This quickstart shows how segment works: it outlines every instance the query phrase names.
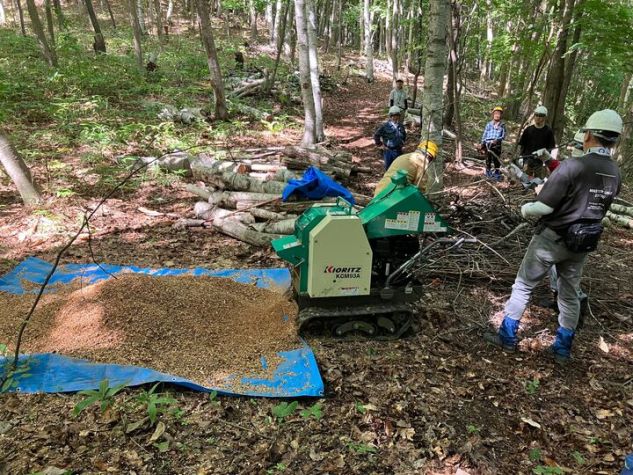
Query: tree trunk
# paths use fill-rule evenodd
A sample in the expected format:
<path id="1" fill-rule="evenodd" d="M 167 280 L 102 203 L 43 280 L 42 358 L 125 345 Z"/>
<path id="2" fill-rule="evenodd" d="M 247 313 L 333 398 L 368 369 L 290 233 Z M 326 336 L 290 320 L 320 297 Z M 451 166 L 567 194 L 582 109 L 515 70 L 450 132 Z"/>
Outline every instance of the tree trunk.
<path id="1" fill-rule="evenodd" d="M 36 35 L 41 52 L 49 66 L 54 67 L 58 65 L 55 51 L 49 46 L 34 0 L 26 0 L 28 12 L 31 19 L 31 25 Z"/>
<path id="2" fill-rule="evenodd" d="M 143 7 L 143 0 L 136 0 L 136 6 L 137 16 L 142 35 L 146 35 L 147 31 L 145 17 Z"/>
<path id="3" fill-rule="evenodd" d="M 207 54 L 207 61 L 211 79 L 211 83 L 215 97 L 215 115 L 216 119 L 225 120 L 228 116 L 223 81 L 212 31 L 208 9 L 206 0 L 196 0 L 202 40 Z"/>
<path id="4" fill-rule="evenodd" d="M 391 37 L 391 60 L 392 66 L 393 86 L 395 86 L 395 82 L 397 78 L 399 70 L 398 58 L 400 45 L 400 39 L 399 30 L 400 26 L 399 11 L 399 0 L 393 0 L 392 3 L 393 7 L 392 22 L 392 27 L 393 31 Z"/>
<path id="5" fill-rule="evenodd" d="M 372 34 L 372 18 L 370 8 L 370 0 L 364 0 L 363 19 L 364 17 L 364 42 L 365 46 L 366 68 L 366 80 L 370 83 L 374 81 L 373 49 Z"/>
<path id="6" fill-rule="evenodd" d="M 302 145 L 308 147 L 314 145 L 317 139 L 316 130 L 316 116 L 314 98 L 312 87 L 310 64 L 308 29 L 306 14 L 306 0 L 295 0 L 295 19 L 297 35 L 297 42 L 299 53 L 299 67 L 302 97 L 304 108 L 304 132 Z"/>
<path id="7" fill-rule="evenodd" d="M 290 4 L 291 0 L 286 0 L 283 5 L 283 10 L 280 28 L 279 33 L 277 39 L 277 49 L 275 61 L 272 74 L 266 86 L 266 93 L 269 94 L 274 86 L 275 81 L 278 68 L 284 44 L 284 40 L 286 36 L 286 31 L 288 18 L 290 10 Z"/>
<path id="8" fill-rule="evenodd" d="M 430 7 L 428 41 L 428 50 L 425 67 L 424 95 L 422 105 L 422 132 L 421 137 L 423 141 L 429 140 L 437 144 L 441 149 L 442 141 L 443 89 L 444 75 L 446 71 L 447 45 L 446 39 L 449 9 L 447 0 L 431 0 Z M 431 193 L 441 190 L 443 186 L 443 159 L 439 152 L 438 155 L 428 168 L 427 185 L 427 192 Z"/>
<path id="9" fill-rule="evenodd" d="M 111 6 L 110 1 L 108 0 L 104 0 L 105 5 L 109 15 L 112 25 L 113 29 L 116 30 L 116 23 Z"/>
<path id="10" fill-rule="evenodd" d="M 0 133 L 0 163 L 16 186 L 24 204 L 30 205 L 35 204 L 41 201 L 41 196 L 33 180 L 30 172 L 27 166 L 14 148 L 13 148 L 4 134 Z"/>
<path id="11" fill-rule="evenodd" d="M 340 72 L 341 65 L 342 47 L 343 39 L 342 22 L 343 24 L 342 17 L 342 0 L 338 0 L 337 21 L 336 20 L 337 30 L 337 40 L 336 63 L 336 70 Z"/>
<path id="12" fill-rule="evenodd" d="M 250 36 L 251 42 L 256 43 L 258 34 L 257 27 L 257 12 L 255 0 L 248 0 L 249 19 L 250 29 Z"/>
<path id="13" fill-rule="evenodd" d="M 4 6 L 2 0 L 0 0 L 0 26 L 5 26 L 6 24 L 6 15 Z"/>
<path id="14" fill-rule="evenodd" d="M 137 0 L 128 0 L 128 12 L 130 21 L 133 31 L 133 43 L 137 65 L 139 69 L 143 69 L 144 65 L 143 57 L 142 42 L 142 32 L 141 27 L 139 21 L 137 7 Z"/>
<path id="15" fill-rule="evenodd" d="M 315 111 L 315 126 L 316 142 L 322 142 L 325 138 L 323 117 L 322 108 L 322 97 L 320 85 L 319 72 L 317 33 L 317 22 L 316 18 L 314 0 L 305 0 L 306 4 L 308 39 L 308 48 L 310 67 L 310 75 L 314 101 Z"/>
<path id="16" fill-rule="evenodd" d="M 103 35 L 102 34 L 98 20 L 93 7 L 92 0 L 84 0 L 87 11 L 95 34 L 93 47 L 96 53 L 106 53 L 106 47 Z"/>
<path id="17" fill-rule="evenodd" d="M 552 57 L 543 94 L 543 103 L 548 108 L 549 114 L 548 118 L 558 140 L 562 131 L 562 116 L 559 115 L 560 110 L 559 105 L 560 101 L 564 102 L 565 98 L 561 97 L 565 75 L 565 54 L 567 50 L 567 41 L 569 34 L 569 30 L 573 14 L 575 0 L 561 0 L 560 9 L 560 25 L 555 48 Z"/>
<path id="18" fill-rule="evenodd" d="M 482 83 L 486 80 L 490 78 L 492 67 L 491 55 L 492 45 L 494 39 L 493 22 L 492 17 L 493 11 L 492 0 L 486 0 L 486 48 L 481 66 L 480 76 L 480 80 Z"/>
<path id="19" fill-rule="evenodd" d="M 153 0 L 156 19 L 155 26 L 156 24 L 156 34 L 159 40 L 159 44 L 163 42 L 163 25 L 161 0 Z"/>
<path id="20" fill-rule="evenodd" d="M 51 47 L 54 47 L 55 43 L 55 38 L 53 22 L 53 18 L 51 4 L 51 0 L 45 0 L 45 13 L 48 31 L 51 43 Z"/>
<path id="21" fill-rule="evenodd" d="M 275 7 L 274 12 L 275 10 L 273 33 L 271 37 L 271 46 L 276 46 L 280 34 L 280 30 L 282 21 L 283 11 L 283 0 L 276 0 Z"/>
<path id="22" fill-rule="evenodd" d="M 57 20 L 58 24 L 58 29 L 61 31 L 65 29 L 65 19 L 62 10 L 60 0 L 53 0 L 53 6 Z"/>
<path id="23" fill-rule="evenodd" d="M 564 75 L 560 93 L 560 97 L 558 101 L 556 113 L 558 128 L 554 128 L 555 137 L 558 143 L 562 138 L 565 125 L 565 104 L 571 81 L 574 71 L 578 54 L 578 49 L 576 48 L 570 53 L 566 55 L 564 66 Z M 578 21 L 574 30 L 574 34 L 571 45 L 580 43 L 581 31 L 581 26 L 580 21 Z M 577 11 L 579 11 L 577 4 Z"/>
<path id="24" fill-rule="evenodd" d="M 448 32 L 449 44 L 450 49 L 449 58 L 450 65 L 449 72 L 452 72 L 452 81 L 449 81 L 448 87 L 452 92 L 452 98 L 453 102 L 452 109 L 454 112 L 456 126 L 455 128 L 456 134 L 455 147 L 455 163 L 461 164 L 463 156 L 462 131 L 461 112 L 460 106 L 459 71 L 457 66 L 459 62 L 458 50 L 460 37 L 461 23 L 461 18 L 459 9 L 461 4 L 454 1 L 451 4 L 451 27 Z"/>
<path id="25" fill-rule="evenodd" d="M 21 0 L 15 0 L 18 12 L 20 24 L 21 32 L 23 36 L 26 36 L 26 31 L 25 27 L 23 9 L 22 10 Z"/>

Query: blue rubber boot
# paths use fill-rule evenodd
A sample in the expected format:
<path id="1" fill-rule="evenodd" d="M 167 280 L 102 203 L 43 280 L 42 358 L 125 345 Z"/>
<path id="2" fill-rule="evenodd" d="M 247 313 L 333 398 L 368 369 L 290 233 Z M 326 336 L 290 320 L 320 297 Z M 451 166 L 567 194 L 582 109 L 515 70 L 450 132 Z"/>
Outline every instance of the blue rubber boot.
<path id="1" fill-rule="evenodd" d="M 485 175 L 487 178 L 491 178 L 492 176 L 492 171 L 490 169 L 486 169 L 485 171 Z"/>
<path id="2" fill-rule="evenodd" d="M 559 327 L 556 334 L 556 339 L 552 346 L 549 349 L 549 350 L 558 363 L 564 364 L 571 358 L 571 348 L 575 331 L 567 329 L 563 327 Z"/>
<path id="3" fill-rule="evenodd" d="M 621 471 L 620 475 L 633 475 L 633 453 L 626 455 L 625 461 L 625 465 L 622 471 Z"/>
<path id="4" fill-rule="evenodd" d="M 500 170 L 497 169 L 492 172 L 492 177 L 495 181 L 500 182 L 503 180 L 503 177 L 500 171 Z"/>
<path id="5" fill-rule="evenodd" d="M 519 320 L 515 320 L 505 316 L 497 333 L 488 333 L 483 336 L 485 340 L 490 343 L 500 347 L 506 351 L 513 352 L 517 350 L 518 340 L 517 333 L 519 326 Z"/>

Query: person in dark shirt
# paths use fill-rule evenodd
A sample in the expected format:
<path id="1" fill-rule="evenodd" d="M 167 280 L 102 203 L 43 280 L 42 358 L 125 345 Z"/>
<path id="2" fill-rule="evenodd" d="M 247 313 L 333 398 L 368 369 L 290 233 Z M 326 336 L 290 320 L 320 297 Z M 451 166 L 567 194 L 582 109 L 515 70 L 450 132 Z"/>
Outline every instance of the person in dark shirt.
<path id="1" fill-rule="evenodd" d="M 377 147 L 383 148 L 383 156 L 385 164 L 385 170 L 388 170 L 390 165 L 396 158 L 402 154 L 402 149 L 406 139 L 406 130 L 400 121 L 401 113 L 400 107 L 392 106 L 389 110 L 389 121 L 385 122 L 379 126 L 374 135 L 374 140 Z"/>
<path id="2" fill-rule="evenodd" d="M 558 291 L 559 325 L 555 341 L 550 350 L 557 362 L 564 363 L 570 358 L 572 342 L 579 319 L 580 305 L 578 293 L 583 267 L 589 251 L 595 250 L 602 231 L 601 222 L 621 187 L 621 175 L 617 165 L 611 158 L 611 151 L 622 132 L 623 124 L 621 117 L 615 111 L 606 109 L 592 114 L 584 127 L 583 156 L 564 160 L 552 174 L 538 195 L 537 201 L 523 205 L 521 212 L 524 217 L 536 216 L 540 218 L 535 234 L 527 249 L 513 286 L 511 296 L 505 305 L 505 316 L 497 333 L 485 335 L 485 340 L 509 351 L 516 350 L 518 342 L 517 333 L 520 321 L 533 290 L 555 264 L 558 275 Z"/>
<path id="3" fill-rule="evenodd" d="M 528 175 L 542 179 L 546 176 L 547 172 L 542 160 L 538 157 L 545 155 L 544 151 L 551 152 L 555 147 L 555 138 L 552 129 L 545 123 L 548 112 L 546 107 L 542 106 L 538 106 L 534 112 L 533 124 L 527 127 L 523 132 L 519 140 L 519 144 L 521 148 L 521 155 L 523 156 L 535 154 L 535 156 L 527 159 L 525 170 Z"/>

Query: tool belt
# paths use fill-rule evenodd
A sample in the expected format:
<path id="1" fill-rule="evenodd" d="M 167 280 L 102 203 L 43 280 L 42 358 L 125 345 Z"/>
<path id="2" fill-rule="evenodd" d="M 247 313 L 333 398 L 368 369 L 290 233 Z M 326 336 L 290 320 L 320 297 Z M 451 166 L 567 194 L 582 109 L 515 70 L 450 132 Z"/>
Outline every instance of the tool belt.
<path id="1" fill-rule="evenodd" d="M 596 250 L 601 236 L 604 229 L 601 222 L 591 221 L 581 221 L 570 225 L 566 231 L 561 232 L 553 230 L 541 222 L 538 223 L 535 229 L 535 234 L 540 234 L 546 229 L 548 229 L 560 237 L 555 242 L 563 242 L 569 251 L 576 253 L 585 253 L 592 252 Z"/>
<path id="2" fill-rule="evenodd" d="M 571 252 L 580 253 L 585 253 L 592 252 L 596 250 L 601 236 L 604 229 L 601 222 L 581 222 L 570 225 L 564 236 L 564 242 L 566 246 Z"/>

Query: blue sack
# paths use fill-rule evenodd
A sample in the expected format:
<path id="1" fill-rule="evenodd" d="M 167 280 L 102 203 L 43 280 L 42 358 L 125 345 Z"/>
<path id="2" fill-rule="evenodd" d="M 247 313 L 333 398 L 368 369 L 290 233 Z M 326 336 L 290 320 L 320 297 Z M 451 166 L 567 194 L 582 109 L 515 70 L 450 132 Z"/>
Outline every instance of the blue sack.
<path id="1" fill-rule="evenodd" d="M 315 167 L 309 167 L 305 172 L 301 179 L 291 179 L 283 191 L 282 200 L 287 201 L 289 197 L 296 193 L 300 197 L 315 200 L 325 197 L 336 197 L 340 196 L 353 205 L 355 202 L 351 192 Z"/>

